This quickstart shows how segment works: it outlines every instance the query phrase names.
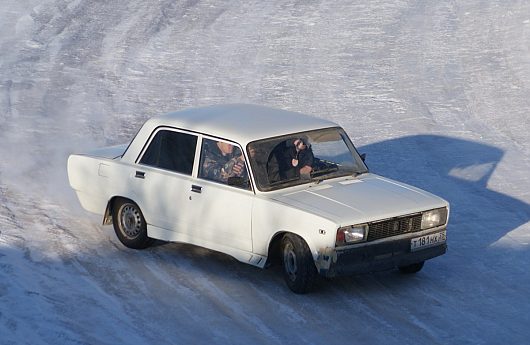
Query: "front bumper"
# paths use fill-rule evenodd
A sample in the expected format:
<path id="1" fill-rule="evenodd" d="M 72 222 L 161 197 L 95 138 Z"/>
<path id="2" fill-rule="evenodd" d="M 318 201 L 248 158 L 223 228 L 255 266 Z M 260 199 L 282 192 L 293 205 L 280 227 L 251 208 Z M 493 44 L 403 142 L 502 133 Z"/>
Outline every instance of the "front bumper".
<path id="1" fill-rule="evenodd" d="M 444 254 L 447 250 L 447 246 L 446 242 L 436 246 L 411 252 L 411 239 L 416 237 L 438 232 L 445 230 L 445 228 L 440 228 L 432 231 L 417 233 L 412 236 L 390 238 L 372 243 L 362 243 L 364 244 L 339 249 L 333 248 L 319 254 L 316 264 L 319 272 L 322 276 L 331 277 L 371 272 L 382 271 L 421 262 Z"/>

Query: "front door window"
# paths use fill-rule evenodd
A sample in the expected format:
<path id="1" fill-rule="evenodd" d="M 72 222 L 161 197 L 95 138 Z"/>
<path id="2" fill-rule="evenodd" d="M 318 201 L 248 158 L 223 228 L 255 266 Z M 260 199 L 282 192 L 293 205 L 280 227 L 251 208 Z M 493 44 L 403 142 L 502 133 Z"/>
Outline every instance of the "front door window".
<path id="1" fill-rule="evenodd" d="M 249 177 L 244 156 L 239 146 L 233 144 L 225 141 L 204 138 L 202 145 L 199 173 L 200 178 L 233 186 L 245 189 L 250 189 Z"/>

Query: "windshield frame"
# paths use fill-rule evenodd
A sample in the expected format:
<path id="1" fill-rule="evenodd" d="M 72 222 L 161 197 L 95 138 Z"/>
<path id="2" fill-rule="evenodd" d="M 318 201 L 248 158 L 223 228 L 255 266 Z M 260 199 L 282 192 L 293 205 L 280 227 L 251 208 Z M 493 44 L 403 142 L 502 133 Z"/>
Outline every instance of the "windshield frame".
<path id="1" fill-rule="evenodd" d="M 350 138 L 342 127 L 338 126 L 333 126 L 299 132 L 295 132 L 287 134 L 261 139 L 250 142 L 246 145 L 246 152 L 251 172 L 255 187 L 261 192 L 267 192 L 281 190 L 286 188 L 308 184 L 319 183 L 325 180 L 342 177 L 351 176 L 355 176 L 370 172 Z M 290 139 L 300 137 L 310 137 L 312 133 L 316 133 L 320 131 L 336 130 L 342 139 L 348 149 L 357 170 L 350 172 L 344 172 L 337 174 L 327 173 L 320 176 L 311 176 L 311 178 L 301 178 L 301 177 L 282 180 L 262 185 L 263 180 L 263 171 L 267 168 L 254 159 L 252 152 L 260 143 L 273 142 L 281 143 Z M 269 155 L 271 154 L 272 150 L 270 150 Z M 266 178 L 268 183 L 268 177 L 264 177 Z"/>

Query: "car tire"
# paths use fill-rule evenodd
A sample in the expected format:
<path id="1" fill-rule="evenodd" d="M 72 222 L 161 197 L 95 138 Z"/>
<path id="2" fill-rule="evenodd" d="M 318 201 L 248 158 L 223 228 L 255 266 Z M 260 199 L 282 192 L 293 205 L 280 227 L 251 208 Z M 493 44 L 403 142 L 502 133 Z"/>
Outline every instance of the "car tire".
<path id="1" fill-rule="evenodd" d="M 285 280 L 289 288 L 294 292 L 298 294 L 303 294 L 313 290 L 317 277 L 317 272 L 313 257 L 306 242 L 300 237 L 289 233 L 284 235 L 281 247 L 283 270 Z"/>
<path id="2" fill-rule="evenodd" d="M 113 209 L 113 225 L 116 234 L 121 243 L 127 247 L 135 249 L 143 249 L 147 247 L 152 243 L 152 239 L 147 236 L 147 228 L 145 219 L 138 205 L 130 200 L 119 198 L 114 202 Z"/>
<path id="3" fill-rule="evenodd" d="M 398 267 L 401 273 L 406 274 L 413 274 L 418 272 L 422 269 L 424 265 L 424 261 L 421 262 L 404 266 L 400 266 Z"/>

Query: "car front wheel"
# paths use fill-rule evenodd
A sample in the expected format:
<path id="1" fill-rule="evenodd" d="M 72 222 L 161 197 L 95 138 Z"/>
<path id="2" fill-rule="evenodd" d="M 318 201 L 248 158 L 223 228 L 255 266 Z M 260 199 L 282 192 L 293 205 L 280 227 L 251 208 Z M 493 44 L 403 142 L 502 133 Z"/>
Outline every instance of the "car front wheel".
<path id="1" fill-rule="evenodd" d="M 312 290 L 315 284 L 317 277 L 316 269 L 312 255 L 306 242 L 300 237 L 289 233 L 284 235 L 282 242 L 282 250 L 284 277 L 289 288 L 294 292 L 298 294 L 306 293 Z"/>
<path id="2" fill-rule="evenodd" d="M 113 208 L 113 225 L 116 234 L 121 243 L 130 248 L 137 249 L 143 249 L 149 246 L 152 241 L 147 235 L 147 231 L 146 222 L 140 209 L 135 203 L 129 200 L 120 198 L 115 201 Z"/>

